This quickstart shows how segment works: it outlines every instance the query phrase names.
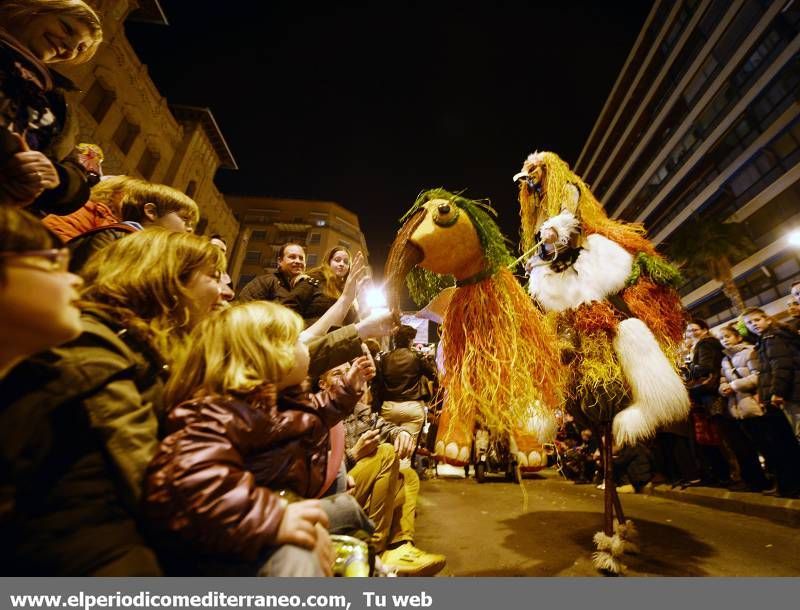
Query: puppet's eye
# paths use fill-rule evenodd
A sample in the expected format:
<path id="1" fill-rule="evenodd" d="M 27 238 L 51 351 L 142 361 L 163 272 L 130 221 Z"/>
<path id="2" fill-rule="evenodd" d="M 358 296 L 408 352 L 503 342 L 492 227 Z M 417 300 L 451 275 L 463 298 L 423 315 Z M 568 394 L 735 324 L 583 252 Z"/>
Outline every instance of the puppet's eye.
<path id="1" fill-rule="evenodd" d="M 443 227 L 447 227 L 452 225 L 457 221 L 460 211 L 458 207 L 454 204 L 449 202 L 441 202 L 434 208 L 433 215 L 433 219 L 436 224 Z"/>

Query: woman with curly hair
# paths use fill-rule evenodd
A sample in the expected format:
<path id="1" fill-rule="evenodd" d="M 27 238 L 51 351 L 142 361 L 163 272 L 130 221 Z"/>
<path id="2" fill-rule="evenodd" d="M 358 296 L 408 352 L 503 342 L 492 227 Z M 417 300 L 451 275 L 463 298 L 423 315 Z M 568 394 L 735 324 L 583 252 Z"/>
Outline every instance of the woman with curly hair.
<path id="1" fill-rule="evenodd" d="M 13 395 L 4 394 L 0 420 L 0 487 L 3 497 L 0 532 L 8 550 L 1 561 L 3 574 L 86 575 L 160 575 L 159 562 L 138 531 L 138 510 L 145 470 L 157 448 L 163 389 L 170 365 L 183 350 L 190 329 L 223 304 L 219 279 L 225 262 L 222 252 L 202 237 L 153 229 L 131 235 L 100 250 L 83 271 L 87 285 L 82 294 L 82 333 L 71 342 L 18 364 L 5 378 L 4 387 L 13 389 Z"/>

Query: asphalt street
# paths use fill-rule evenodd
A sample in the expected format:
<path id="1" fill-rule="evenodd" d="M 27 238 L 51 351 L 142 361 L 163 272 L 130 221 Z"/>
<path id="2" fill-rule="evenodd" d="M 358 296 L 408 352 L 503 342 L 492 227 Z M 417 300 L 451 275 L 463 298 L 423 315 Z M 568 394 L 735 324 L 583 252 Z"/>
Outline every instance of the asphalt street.
<path id="1" fill-rule="evenodd" d="M 603 492 L 592 485 L 575 485 L 548 471 L 534 475 L 527 475 L 522 486 L 500 480 L 477 484 L 474 479 L 433 479 L 423 481 L 418 506 L 416 544 L 420 549 L 446 554 L 449 562 L 439 576 L 599 576 L 592 566 L 593 534 L 602 529 Z M 761 518 L 644 494 L 621 496 L 626 517 L 634 521 L 641 534 L 641 554 L 625 556 L 628 576 L 800 576 L 800 529 Z"/>

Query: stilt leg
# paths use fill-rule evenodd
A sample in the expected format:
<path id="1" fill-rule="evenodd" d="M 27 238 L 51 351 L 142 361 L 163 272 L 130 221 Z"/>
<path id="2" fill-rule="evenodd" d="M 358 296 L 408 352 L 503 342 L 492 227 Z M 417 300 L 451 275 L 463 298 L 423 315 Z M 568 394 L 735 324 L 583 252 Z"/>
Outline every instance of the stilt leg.
<path id="1" fill-rule="evenodd" d="M 615 529 L 614 524 L 614 515 L 615 509 L 622 525 L 622 513 L 621 504 L 617 495 L 613 472 L 613 443 L 611 422 L 603 425 L 601 444 L 602 465 L 604 476 L 604 531 L 596 533 L 594 539 L 597 549 L 593 556 L 593 563 L 596 568 L 609 575 L 617 575 L 624 572 L 625 567 L 621 559 L 625 549 L 625 542 Z"/>
<path id="2" fill-rule="evenodd" d="M 620 499 L 615 486 L 612 491 L 613 491 L 613 501 L 616 518 L 619 523 L 624 523 L 625 519 Z"/>
<path id="3" fill-rule="evenodd" d="M 604 484 L 605 488 L 604 501 L 604 533 L 608 536 L 613 536 L 613 503 L 615 494 L 612 492 L 615 488 L 613 473 L 613 456 L 611 423 L 604 425 L 603 442 L 603 450 Z"/>

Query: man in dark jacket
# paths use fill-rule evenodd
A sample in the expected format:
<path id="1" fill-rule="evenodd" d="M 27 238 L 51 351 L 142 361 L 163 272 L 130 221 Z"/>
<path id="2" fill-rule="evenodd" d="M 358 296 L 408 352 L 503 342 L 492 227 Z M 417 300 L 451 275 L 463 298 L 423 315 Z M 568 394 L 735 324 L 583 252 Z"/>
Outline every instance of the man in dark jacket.
<path id="1" fill-rule="evenodd" d="M 415 443 L 425 419 L 425 400 L 429 395 L 426 379 L 432 381 L 436 380 L 436 372 L 432 363 L 410 347 L 417 332 L 412 326 L 402 325 L 394 335 L 395 349 L 383 356 L 380 361 L 376 383 L 382 402 L 381 417 L 407 430 L 412 436 Z"/>
<path id="2" fill-rule="evenodd" d="M 778 494 L 784 497 L 800 497 L 800 446 L 796 437 L 800 412 L 800 338 L 789 329 L 777 323 L 760 308 L 748 308 L 743 313 L 743 319 L 749 331 L 758 336 L 757 346 L 760 363 L 758 386 L 759 401 L 765 408 L 763 438 L 755 440 L 759 446 L 768 447 L 776 473 Z"/>
<path id="3" fill-rule="evenodd" d="M 241 291 L 238 298 L 242 301 L 262 300 L 273 301 L 283 304 L 289 296 L 296 281 L 305 271 L 305 262 L 306 258 L 304 249 L 301 245 L 289 242 L 283 245 L 278 252 L 277 268 L 253 279 Z"/>

